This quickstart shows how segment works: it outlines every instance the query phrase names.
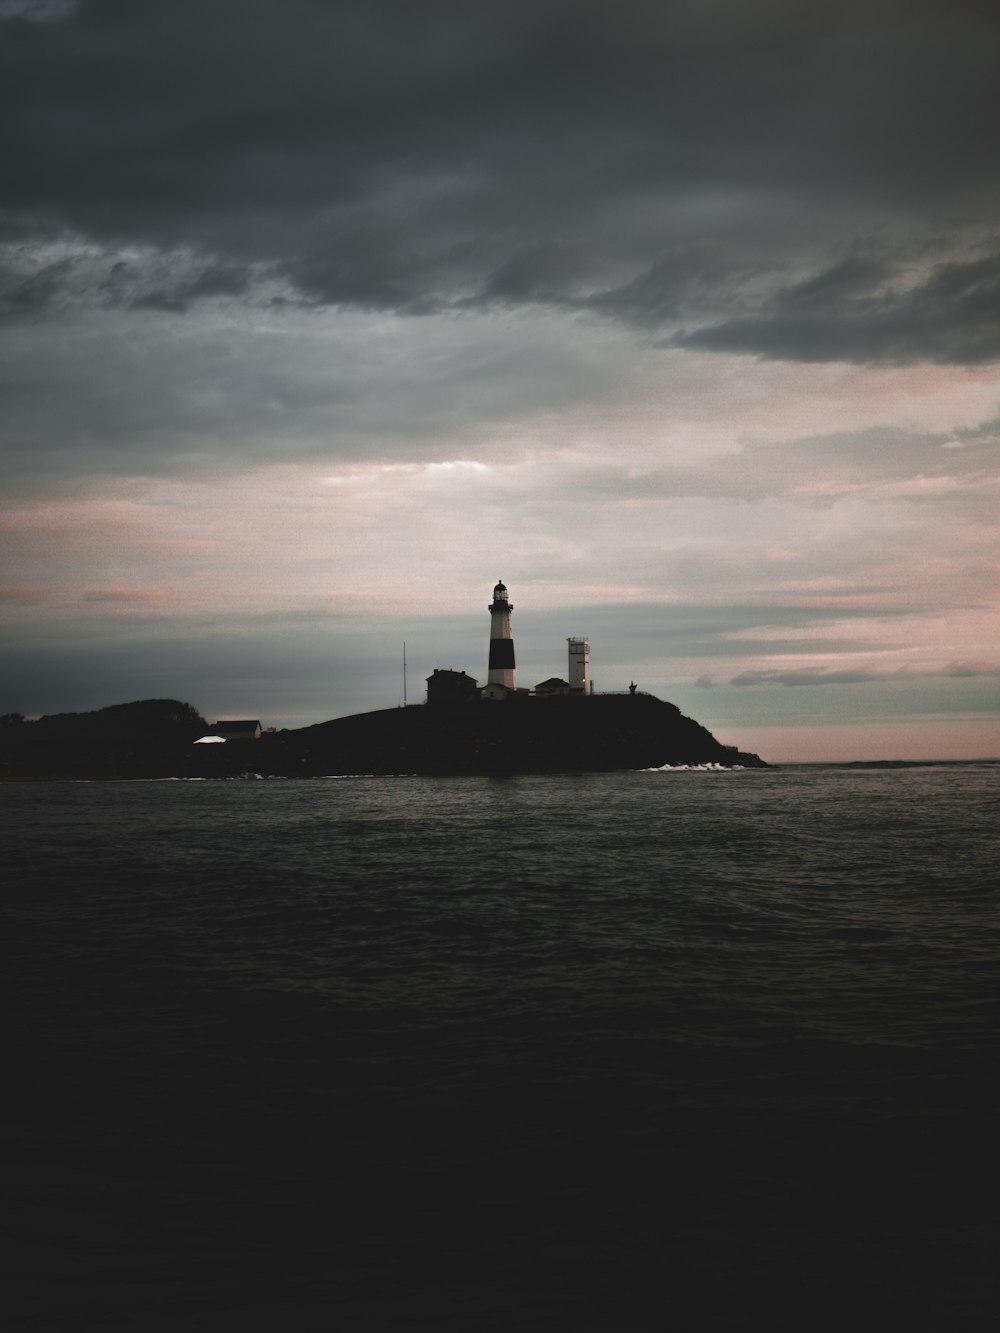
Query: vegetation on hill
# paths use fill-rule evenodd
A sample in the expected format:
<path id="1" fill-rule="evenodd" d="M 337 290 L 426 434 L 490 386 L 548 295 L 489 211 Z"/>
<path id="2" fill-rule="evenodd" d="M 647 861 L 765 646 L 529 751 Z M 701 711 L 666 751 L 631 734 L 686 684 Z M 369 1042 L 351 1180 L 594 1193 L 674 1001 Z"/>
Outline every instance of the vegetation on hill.
<path id="1" fill-rule="evenodd" d="M 180 776 L 190 771 L 192 743 L 206 732 L 207 722 L 190 704 L 170 699 L 154 699 L 114 705 L 96 711 L 50 714 L 28 722 L 19 714 L 7 714 L 0 726 L 0 777 L 11 778 L 111 778 Z"/>

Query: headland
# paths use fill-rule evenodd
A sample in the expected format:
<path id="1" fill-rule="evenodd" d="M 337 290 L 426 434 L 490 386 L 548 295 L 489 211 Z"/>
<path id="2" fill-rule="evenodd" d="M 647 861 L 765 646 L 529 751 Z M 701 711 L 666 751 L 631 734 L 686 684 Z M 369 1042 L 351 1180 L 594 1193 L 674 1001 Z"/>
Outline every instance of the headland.
<path id="1" fill-rule="evenodd" d="M 379 774 L 463 775 L 606 771 L 674 766 L 767 767 L 760 757 L 720 743 L 706 728 L 682 714 L 678 708 L 630 685 L 627 693 L 597 694 L 591 677 L 589 639 L 579 636 L 567 638 L 567 679 L 551 676 L 531 689 L 518 685 L 510 601 L 505 583 L 498 580 L 491 599 L 488 679 L 484 687 L 464 671 L 435 669 L 427 680 L 426 703 L 406 708 L 405 644 L 403 707 L 366 712 L 293 730 L 262 729 L 259 719 L 219 721 L 211 727 L 192 705 L 174 700 L 146 700 L 83 713 L 56 714 L 29 721 L 14 713 L 0 717 L 0 779 L 215 777 L 304 777 Z"/>
<path id="2" fill-rule="evenodd" d="M 35 721 L 11 720 L 0 728 L 0 777 L 7 780 L 272 777 L 283 778 L 371 774 L 476 775 L 600 771 L 692 765 L 766 768 L 760 757 L 722 744 L 705 728 L 674 706 L 647 693 L 574 697 L 527 697 L 499 706 L 483 701 L 415 705 L 348 716 L 298 729 L 266 732 L 253 739 L 231 739 L 219 744 L 198 744 L 212 729 L 192 706 L 175 700 L 146 700 L 83 713 L 49 715 Z"/>

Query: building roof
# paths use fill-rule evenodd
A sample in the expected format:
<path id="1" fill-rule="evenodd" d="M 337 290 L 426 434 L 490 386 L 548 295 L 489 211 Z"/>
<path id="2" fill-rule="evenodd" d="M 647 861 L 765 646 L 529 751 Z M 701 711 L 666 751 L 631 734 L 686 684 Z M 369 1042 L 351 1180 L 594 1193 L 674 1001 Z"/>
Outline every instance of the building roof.
<path id="1" fill-rule="evenodd" d="M 535 686 L 536 690 L 548 687 L 553 687 L 569 688 L 569 683 L 561 678 L 552 677 Z"/>

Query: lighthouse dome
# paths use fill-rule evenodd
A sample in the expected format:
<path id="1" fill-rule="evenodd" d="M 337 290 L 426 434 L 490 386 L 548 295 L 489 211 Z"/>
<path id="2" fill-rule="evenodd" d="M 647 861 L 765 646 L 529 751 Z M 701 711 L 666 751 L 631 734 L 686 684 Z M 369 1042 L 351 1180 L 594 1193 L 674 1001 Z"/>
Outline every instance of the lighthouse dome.
<path id="1" fill-rule="evenodd" d="M 494 599 L 503 600 L 507 600 L 507 589 L 502 581 L 498 581 L 493 591 Z"/>

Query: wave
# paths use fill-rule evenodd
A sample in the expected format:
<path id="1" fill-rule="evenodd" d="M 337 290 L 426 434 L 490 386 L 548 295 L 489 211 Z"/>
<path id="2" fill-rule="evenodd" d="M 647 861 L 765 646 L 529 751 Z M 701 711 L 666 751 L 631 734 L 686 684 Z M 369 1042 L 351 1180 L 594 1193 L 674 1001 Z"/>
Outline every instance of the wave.
<path id="1" fill-rule="evenodd" d="M 727 773 L 735 771 L 743 771 L 744 765 L 723 765 L 719 763 L 711 762 L 709 763 L 685 765 L 673 765 L 667 764 L 662 766 L 642 768 L 636 771 L 653 773 L 690 771 L 705 772 L 716 772 Z"/>

